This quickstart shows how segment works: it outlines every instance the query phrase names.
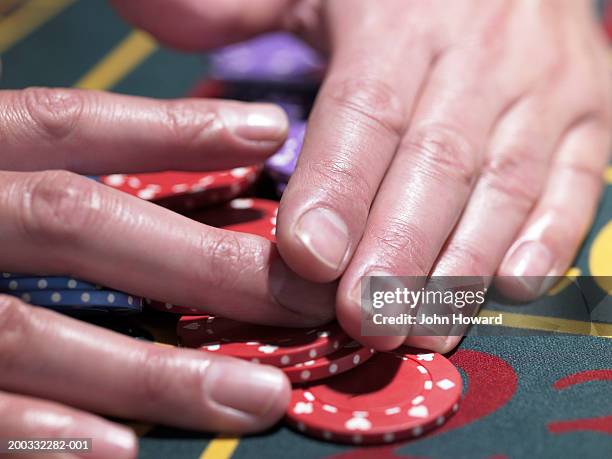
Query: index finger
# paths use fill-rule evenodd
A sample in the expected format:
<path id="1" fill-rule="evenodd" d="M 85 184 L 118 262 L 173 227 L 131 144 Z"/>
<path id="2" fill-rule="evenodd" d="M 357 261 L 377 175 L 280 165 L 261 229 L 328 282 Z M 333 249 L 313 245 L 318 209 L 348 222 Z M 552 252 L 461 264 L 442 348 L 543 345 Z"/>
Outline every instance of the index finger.
<path id="1" fill-rule="evenodd" d="M 376 38 L 377 34 L 366 27 L 359 31 L 339 28 L 336 46 L 326 79 L 321 89 L 310 117 L 303 147 L 296 170 L 283 194 L 279 214 L 277 235 L 280 252 L 291 267 L 308 279 L 320 282 L 328 282 L 340 276 L 346 267 L 362 236 L 373 200 L 380 184 L 395 154 L 414 102 L 430 65 L 432 52 L 424 47 L 418 48 L 405 43 L 392 47 Z M 405 79 L 397 69 L 402 61 L 411 61 L 411 78 Z"/>
<path id="2" fill-rule="evenodd" d="M 274 244 L 261 237 L 216 229 L 71 173 L 53 171 L 38 173 L 20 173 L 0 172 L 0 250 L 3 254 L 2 270 L 17 272 L 40 272 L 46 274 L 69 274 L 130 293 L 166 302 L 201 308 L 208 312 L 249 322 L 302 326 L 323 323 L 333 318 L 335 285 L 315 285 L 301 279 L 289 270 L 278 255 Z"/>

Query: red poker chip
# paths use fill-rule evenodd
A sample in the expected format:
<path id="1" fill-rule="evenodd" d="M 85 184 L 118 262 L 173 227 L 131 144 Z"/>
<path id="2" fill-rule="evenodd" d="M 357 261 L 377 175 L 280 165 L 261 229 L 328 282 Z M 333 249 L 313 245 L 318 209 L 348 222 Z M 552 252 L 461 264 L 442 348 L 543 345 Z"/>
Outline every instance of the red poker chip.
<path id="1" fill-rule="evenodd" d="M 257 178 L 260 168 L 256 167 L 242 167 L 229 170 L 209 172 L 180 172 L 172 171 L 143 174 L 116 174 L 99 177 L 102 183 L 142 199 L 155 202 L 166 207 L 177 208 L 186 210 L 227 201 L 243 193 Z"/>
<path id="2" fill-rule="evenodd" d="M 362 364 L 371 358 L 374 354 L 374 350 L 360 346 L 357 342 L 351 341 L 334 353 L 291 366 L 281 368 L 288 378 L 293 383 L 305 383 L 319 380 L 343 373 L 352 369 Z"/>
<path id="3" fill-rule="evenodd" d="M 287 415 L 287 421 L 300 432 L 329 441 L 354 444 L 382 444 L 419 436 L 429 429 L 440 426 L 458 410 L 462 389 L 462 382 L 460 374 L 451 362 L 440 354 L 410 350 L 400 353 L 377 353 L 367 362 L 348 373 L 328 379 L 314 385 L 294 388 Z"/>
<path id="4" fill-rule="evenodd" d="M 223 205 L 211 207 L 190 213 L 186 216 L 190 218 L 208 225 L 229 230 L 257 235 L 264 237 L 275 242 L 276 222 L 278 207 L 278 202 L 270 200 L 257 198 L 237 198 Z"/>
<path id="5" fill-rule="evenodd" d="M 270 364 L 279 367 L 286 367 L 322 357 L 337 351 L 350 340 L 349 336 L 335 323 L 309 329 L 284 328 L 249 324 L 216 317 L 182 317 L 177 326 L 177 333 L 183 346 L 199 348 L 203 350 L 231 356 L 258 363 Z"/>

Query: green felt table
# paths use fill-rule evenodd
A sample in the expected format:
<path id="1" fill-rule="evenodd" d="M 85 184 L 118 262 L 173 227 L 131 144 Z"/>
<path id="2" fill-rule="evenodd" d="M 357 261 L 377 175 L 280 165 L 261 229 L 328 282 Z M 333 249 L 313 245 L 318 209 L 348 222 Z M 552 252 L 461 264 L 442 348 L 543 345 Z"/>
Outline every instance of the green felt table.
<path id="1" fill-rule="evenodd" d="M 308 438 L 282 425 L 260 435 L 241 438 L 228 438 L 143 424 L 132 424 L 141 436 L 140 458 L 322 458 L 433 458 L 574 457 L 591 458 L 612 457 L 612 330 L 609 301 L 595 311 L 592 305 L 580 301 L 572 291 L 573 282 L 569 279 L 545 298 L 531 304 L 509 307 L 492 302 L 486 304 L 484 313 L 501 312 L 505 318 L 505 331 L 515 330 L 526 336 L 489 336 L 497 333 L 476 332 L 467 337 L 449 357 L 461 371 L 465 388 L 460 411 L 440 429 L 414 440 L 384 447 L 362 448 L 331 444 Z M 0 50 L 3 66 L 1 89 L 34 86 L 71 86 L 111 90 L 124 93 L 164 98 L 184 96 L 206 75 L 206 60 L 202 55 L 184 54 L 160 48 L 148 37 L 131 29 L 101 0 L 0 0 Z M 607 188 L 595 222 L 570 271 L 570 276 L 600 276 L 590 281 L 603 296 L 611 288 L 612 258 L 612 171 L 609 167 L 606 173 Z M 132 325 L 148 330 L 157 341 L 175 344 L 174 328 L 177 318 L 173 315 L 150 311 L 137 318 L 127 319 Z"/>

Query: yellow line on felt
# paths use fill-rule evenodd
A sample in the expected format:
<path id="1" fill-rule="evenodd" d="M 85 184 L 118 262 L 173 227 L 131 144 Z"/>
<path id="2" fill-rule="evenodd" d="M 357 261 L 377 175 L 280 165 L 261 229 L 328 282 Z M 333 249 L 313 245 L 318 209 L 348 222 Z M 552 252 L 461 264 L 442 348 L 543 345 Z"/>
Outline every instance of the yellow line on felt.
<path id="1" fill-rule="evenodd" d="M 604 173 L 604 177 L 607 183 L 608 184 L 612 184 L 612 166 L 608 166 L 605 171 Z"/>
<path id="2" fill-rule="evenodd" d="M 74 86 L 85 89 L 108 89 L 112 87 L 132 71 L 154 52 L 157 48 L 155 41 L 146 33 L 139 31 L 133 31 L 101 60 L 77 82 Z"/>
<path id="3" fill-rule="evenodd" d="M 23 39 L 47 21 L 51 19 L 75 1 L 76 0 L 31 0 L 0 21 L 0 53 L 3 53 L 10 48 Z"/>
<path id="4" fill-rule="evenodd" d="M 498 311 L 486 310 L 481 310 L 479 316 L 484 317 L 502 317 L 502 326 L 507 327 L 532 330 L 538 330 L 580 335 L 595 336 L 606 338 L 612 338 L 612 324 L 597 323 L 550 317 Z"/>
<path id="5" fill-rule="evenodd" d="M 559 280 L 559 282 L 550 289 L 547 294 L 549 296 L 553 296 L 559 293 L 565 289 L 569 285 L 574 281 L 575 281 L 577 277 L 581 275 L 581 269 L 577 267 L 571 267 L 566 273 L 564 277 Z"/>
<path id="6" fill-rule="evenodd" d="M 239 437 L 231 437 L 219 436 L 210 442 L 200 456 L 199 459 L 229 459 L 231 457 L 238 446 L 240 440 Z"/>

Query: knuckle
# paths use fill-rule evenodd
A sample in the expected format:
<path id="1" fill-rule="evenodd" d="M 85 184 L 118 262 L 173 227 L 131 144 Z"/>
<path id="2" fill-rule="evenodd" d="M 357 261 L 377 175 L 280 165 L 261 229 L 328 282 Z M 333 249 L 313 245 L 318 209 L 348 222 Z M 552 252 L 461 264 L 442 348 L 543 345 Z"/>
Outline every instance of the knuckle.
<path id="1" fill-rule="evenodd" d="M 32 312 L 30 307 L 13 297 L 5 295 L 0 295 L 0 375 L 8 375 L 15 372 L 22 365 L 27 365 L 32 363 L 25 362 L 23 358 L 23 350 L 28 346 L 33 333 L 32 329 L 33 325 L 31 318 Z"/>
<path id="2" fill-rule="evenodd" d="M 449 275 L 472 276 L 486 276 L 493 272 L 495 268 L 492 264 L 492 257 L 487 255 L 480 249 L 469 243 L 455 243 L 449 246 L 439 264 L 443 266 L 447 266 L 455 271 L 448 273 Z"/>
<path id="3" fill-rule="evenodd" d="M 336 207 L 338 203 L 348 204 L 352 208 L 356 210 L 356 215 L 360 216 L 360 221 L 366 221 L 374 191 L 370 185 L 370 178 L 365 170 L 356 164 L 341 160 L 328 158 L 324 158 L 316 162 L 311 162 L 306 164 L 308 170 L 309 180 L 312 185 L 319 187 L 324 183 L 326 191 L 328 202 Z"/>
<path id="4" fill-rule="evenodd" d="M 474 146 L 468 141 L 466 137 L 454 129 L 443 125 L 418 127 L 415 132 L 404 139 L 400 148 L 401 153 L 415 158 L 416 163 L 421 165 L 425 172 L 444 181 L 451 180 L 471 189 L 480 169 L 480 156 Z"/>
<path id="5" fill-rule="evenodd" d="M 375 129 L 383 129 L 394 136 L 399 137 L 404 128 L 405 123 L 401 100 L 396 91 L 383 81 L 376 79 L 362 77 L 360 78 L 349 78 L 328 83 L 328 93 L 334 104 L 349 115 L 349 119 L 355 123 L 369 125 Z"/>
<path id="6" fill-rule="evenodd" d="M 168 133 L 171 144 L 179 148 L 190 149 L 200 146 L 203 142 L 215 132 L 222 129 L 223 124 L 218 113 L 214 111 L 204 110 L 197 110 L 191 105 L 181 101 L 167 101 L 164 106 L 163 117 L 164 121 L 163 125 Z"/>
<path id="7" fill-rule="evenodd" d="M 602 167 L 598 167 L 589 163 L 576 160 L 571 160 L 569 161 L 564 161 L 559 163 L 559 168 L 575 176 L 581 177 L 594 184 L 600 186 L 602 179 Z"/>
<path id="8" fill-rule="evenodd" d="M 86 102 L 85 92 L 65 89 L 37 88 L 27 88 L 21 92 L 22 104 L 27 116 L 33 123 L 41 135 L 52 140 L 59 140 L 67 137 L 74 131 L 82 116 Z"/>
<path id="9" fill-rule="evenodd" d="M 231 290 L 235 287 L 238 280 L 242 275 L 243 260 L 248 257 L 247 250 L 241 243 L 237 235 L 230 231 L 219 231 L 212 241 L 203 242 L 201 246 L 204 252 L 201 258 L 204 261 L 201 266 L 198 278 L 202 283 L 216 290 L 222 291 Z"/>
<path id="10" fill-rule="evenodd" d="M 572 74 L 568 58 L 562 53 L 554 53 L 546 56 L 541 56 L 542 60 L 536 65 L 541 71 L 543 81 L 550 85 L 559 83 L 565 79 L 568 74 Z"/>
<path id="11" fill-rule="evenodd" d="M 373 238 L 385 260 L 393 260 L 397 264 L 396 268 L 410 267 L 409 271 L 416 270 L 416 272 L 407 272 L 406 275 L 426 275 L 429 273 L 431 262 L 427 254 L 428 242 L 424 232 L 412 223 L 400 218 L 392 218 L 384 222 L 386 223 L 375 231 Z"/>
<path id="12" fill-rule="evenodd" d="M 69 172 L 63 171 L 50 171 L 31 175 L 24 194 L 22 204 L 18 210 L 23 231 L 33 240 L 41 240 L 54 243 L 73 242 L 83 235 L 98 227 L 101 197 L 98 188 L 94 182 Z"/>
<path id="13" fill-rule="evenodd" d="M 497 157 L 493 158 L 485 164 L 482 174 L 483 181 L 497 193 L 509 198 L 518 203 L 522 203 L 525 209 L 529 209 L 534 205 L 540 194 L 544 183 L 543 178 L 546 174 L 545 162 L 536 155 L 531 154 L 531 150 L 522 148 L 515 148 Z"/>
<path id="14" fill-rule="evenodd" d="M 190 388 L 184 386 L 189 382 L 181 378 L 182 372 L 178 372 L 173 363 L 172 365 L 174 352 L 166 349 L 151 346 L 146 352 L 142 363 L 139 367 L 137 377 L 139 390 L 138 391 L 140 401 L 150 407 L 158 407 L 163 404 L 170 403 L 177 389 L 188 391 Z M 183 386 L 181 389 L 176 386 Z"/>

